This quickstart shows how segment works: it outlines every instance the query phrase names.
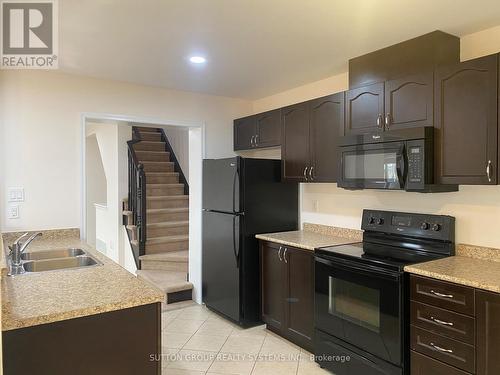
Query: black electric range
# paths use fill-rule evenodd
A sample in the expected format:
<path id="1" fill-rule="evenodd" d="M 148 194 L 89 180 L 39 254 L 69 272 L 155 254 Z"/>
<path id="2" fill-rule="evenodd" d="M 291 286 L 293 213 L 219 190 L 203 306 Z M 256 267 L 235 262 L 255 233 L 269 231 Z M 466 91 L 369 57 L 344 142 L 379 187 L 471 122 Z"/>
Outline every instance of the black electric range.
<path id="1" fill-rule="evenodd" d="M 338 375 L 396 375 L 409 374 L 409 292 L 408 278 L 404 271 L 404 266 L 454 255 L 455 218 L 448 216 L 369 210 L 364 210 L 362 220 L 363 242 L 346 245 L 319 248 L 315 250 L 315 355 L 318 363 Z"/>

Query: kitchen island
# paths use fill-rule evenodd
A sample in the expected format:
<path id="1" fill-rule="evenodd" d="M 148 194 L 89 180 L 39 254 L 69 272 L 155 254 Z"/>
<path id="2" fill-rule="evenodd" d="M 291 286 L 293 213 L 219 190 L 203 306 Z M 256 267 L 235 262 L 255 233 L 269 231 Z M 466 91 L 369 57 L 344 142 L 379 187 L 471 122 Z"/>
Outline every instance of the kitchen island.
<path id="1" fill-rule="evenodd" d="M 107 257 L 80 240 L 76 230 L 44 231 L 44 236 L 34 241 L 28 248 L 27 252 L 74 248 L 80 248 L 100 262 L 96 266 L 29 273 L 7 277 L 6 253 L 16 234 L 4 234 L 4 251 L 1 255 L 2 278 L 1 282 L 2 300 L 2 333 L 4 374 L 126 374 L 160 374 L 161 362 L 155 360 L 161 351 L 161 303 L 164 299 L 164 293 L 145 283 Z"/>

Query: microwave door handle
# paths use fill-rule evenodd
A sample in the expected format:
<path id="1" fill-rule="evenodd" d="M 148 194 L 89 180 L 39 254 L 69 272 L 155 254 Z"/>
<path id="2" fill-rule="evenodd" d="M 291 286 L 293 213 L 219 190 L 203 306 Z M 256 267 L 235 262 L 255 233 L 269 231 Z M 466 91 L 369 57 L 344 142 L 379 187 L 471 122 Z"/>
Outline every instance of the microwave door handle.
<path id="1" fill-rule="evenodd" d="M 406 180 L 407 164 L 406 151 L 404 146 L 403 145 L 397 154 L 396 161 L 396 170 L 401 189 L 405 189 Z"/>

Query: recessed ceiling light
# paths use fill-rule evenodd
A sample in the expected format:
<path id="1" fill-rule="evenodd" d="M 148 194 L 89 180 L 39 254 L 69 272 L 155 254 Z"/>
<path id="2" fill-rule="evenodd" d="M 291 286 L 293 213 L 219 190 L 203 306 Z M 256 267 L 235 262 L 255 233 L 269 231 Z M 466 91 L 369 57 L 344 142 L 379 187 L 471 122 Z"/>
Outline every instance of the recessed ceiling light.
<path id="1" fill-rule="evenodd" d="M 190 62 L 194 63 L 195 64 L 202 64 L 206 62 L 206 59 L 204 57 L 200 56 L 193 56 L 189 58 Z"/>

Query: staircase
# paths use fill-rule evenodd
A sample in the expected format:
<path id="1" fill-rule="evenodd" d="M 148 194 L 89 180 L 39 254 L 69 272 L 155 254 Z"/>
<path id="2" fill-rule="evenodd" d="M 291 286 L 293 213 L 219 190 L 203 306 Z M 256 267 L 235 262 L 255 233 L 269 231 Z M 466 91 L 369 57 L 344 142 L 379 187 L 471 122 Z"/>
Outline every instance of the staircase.
<path id="1" fill-rule="evenodd" d="M 192 283 L 188 282 L 189 218 L 189 187 L 166 136 L 162 128 L 133 127 L 133 140 L 128 142 L 129 150 L 129 198 L 124 204 L 124 220 L 138 269 L 137 276 L 165 291 L 167 304 L 192 299 Z"/>

